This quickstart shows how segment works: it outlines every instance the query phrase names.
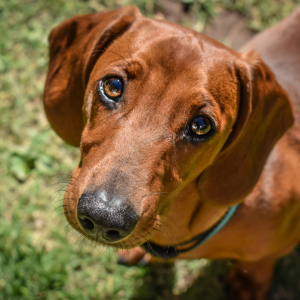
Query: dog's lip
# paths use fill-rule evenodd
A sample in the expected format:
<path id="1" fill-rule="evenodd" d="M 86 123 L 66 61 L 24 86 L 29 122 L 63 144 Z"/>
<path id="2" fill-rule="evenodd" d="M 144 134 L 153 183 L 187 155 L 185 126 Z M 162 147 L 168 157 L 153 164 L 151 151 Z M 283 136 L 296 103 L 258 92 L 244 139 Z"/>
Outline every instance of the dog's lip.
<path id="1" fill-rule="evenodd" d="M 88 237 L 91 239 L 101 246 L 108 246 L 113 247 L 119 249 L 130 249 L 134 247 L 138 247 L 142 245 L 141 244 L 133 245 L 132 243 L 128 243 L 127 245 L 125 238 L 115 242 L 110 242 L 102 238 L 96 238 Z M 124 248 L 124 244 L 125 242 L 125 247 Z M 127 248 L 126 245 L 128 246 Z"/>
<path id="2" fill-rule="evenodd" d="M 133 244 L 134 243 L 130 242 L 128 244 L 126 242 L 128 238 L 129 238 L 133 235 L 131 234 L 128 236 L 124 236 L 121 240 L 115 241 L 111 241 L 107 240 L 103 237 L 102 236 L 103 229 L 100 227 L 99 226 L 97 234 L 90 231 L 88 232 L 81 229 L 80 231 L 91 240 L 102 246 L 109 246 L 114 247 L 118 249 L 130 249 L 134 247 L 138 247 L 142 245 L 144 243 L 140 242 L 140 243 L 133 246 Z M 79 218 L 84 219 L 84 218 L 88 219 L 89 218 L 83 217 L 81 218 L 79 214 L 78 217 Z M 148 239 L 143 242 L 146 242 L 150 239 Z M 129 247 L 126 247 L 126 243 L 128 245 L 127 246 Z M 99 231 L 99 227 L 100 229 L 102 231 Z M 125 242 L 125 246 L 124 248 L 124 244 Z M 80 226 L 81 228 L 81 223 Z"/>

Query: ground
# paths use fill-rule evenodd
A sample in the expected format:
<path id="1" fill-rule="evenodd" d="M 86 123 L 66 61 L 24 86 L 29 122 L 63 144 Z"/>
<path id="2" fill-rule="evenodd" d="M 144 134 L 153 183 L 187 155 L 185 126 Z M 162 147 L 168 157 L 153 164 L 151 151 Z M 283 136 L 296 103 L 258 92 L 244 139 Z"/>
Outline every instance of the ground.
<path id="1" fill-rule="evenodd" d="M 65 19 L 77 14 L 90 13 L 134 3 L 139 6 L 142 12 L 151 17 L 162 18 L 181 23 L 208 34 L 229 46 L 237 49 L 257 31 L 272 25 L 291 13 L 300 2 L 290 0 L 262 1 L 246 0 L 206 0 L 184 1 L 185 5 L 168 0 L 147 1 L 143 0 L 132 1 L 128 0 L 103 1 L 89 0 L 58 0 L 52 1 L 14 0 L 0 1 L 0 156 L 0 300 L 15 299 L 76 299 L 80 300 L 89 299 L 159 300 L 184 299 L 222 300 L 225 294 L 223 277 L 235 263 L 231 261 L 214 262 L 203 259 L 192 261 L 179 261 L 172 265 L 164 265 L 145 267 L 128 267 L 117 265 L 115 251 L 102 249 L 83 241 L 73 232 L 69 232 L 60 206 L 68 176 L 79 160 L 79 150 L 67 145 L 52 131 L 45 116 L 42 104 L 43 90 L 48 59 L 48 44 L 47 37 L 51 29 Z M 300 255 L 296 250 L 279 262 L 276 268 L 270 299 L 300 299 Z M 183 6 L 188 13 L 182 11 Z"/>

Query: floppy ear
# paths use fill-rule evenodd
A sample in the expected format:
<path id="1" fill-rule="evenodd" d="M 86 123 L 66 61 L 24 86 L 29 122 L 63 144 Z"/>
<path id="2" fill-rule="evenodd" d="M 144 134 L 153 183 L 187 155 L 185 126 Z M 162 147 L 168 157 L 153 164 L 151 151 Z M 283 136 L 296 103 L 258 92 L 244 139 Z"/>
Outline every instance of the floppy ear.
<path id="1" fill-rule="evenodd" d="M 266 161 L 274 145 L 293 123 L 294 119 L 291 104 L 287 94 L 281 87 L 276 80 L 275 76 L 266 64 L 262 62 L 260 58 L 256 52 L 252 51 L 241 55 L 236 62 L 237 75 L 239 79 L 240 96 L 239 113 L 238 117 L 232 132 L 222 150 L 211 165 L 201 174 L 198 183 L 198 187 L 202 200 L 214 205 L 229 206 L 237 203 L 241 201 L 251 192 L 258 180 L 264 167 Z"/>
<path id="2" fill-rule="evenodd" d="M 53 128 L 60 137 L 73 146 L 79 146 L 83 127 L 83 116 L 82 112 L 85 90 L 89 77 L 94 65 L 99 57 L 110 44 L 127 30 L 140 15 L 139 10 L 135 7 L 129 7 L 102 13 L 98 13 L 73 17 L 52 30 L 49 38 L 50 44 L 50 60 L 44 96 L 44 103 L 47 116 Z"/>

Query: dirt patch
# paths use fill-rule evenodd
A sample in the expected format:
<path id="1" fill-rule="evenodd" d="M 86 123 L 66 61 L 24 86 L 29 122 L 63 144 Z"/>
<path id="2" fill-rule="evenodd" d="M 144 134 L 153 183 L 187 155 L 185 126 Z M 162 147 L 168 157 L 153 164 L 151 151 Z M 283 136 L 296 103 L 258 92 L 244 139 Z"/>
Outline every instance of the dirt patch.
<path id="1" fill-rule="evenodd" d="M 238 50 L 244 44 L 254 36 L 257 33 L 247 28 L 246 21 L 245 17 L 241 14 L 237 12 L 231 11 L 221 11 L 217 17 L 205 28 L 204 33 L 222 43 L 235 50 Z"/>
<path id="2" fill-rule="evenodd" d="M 230 11 L 222 10 L 205 28 L 203 32 L 204 33 L 229 47 L 235 50 L 237 50 L 244 44 L 253 37 L 257 33 L 247 27 L 246 20 L 245 16 L 238 12 L 234 11 Z M 186 5 L 180 2 L 171 0 L 161 0 L 156 3 L 155 7 L 156 17 L 158 19 L 163 19 L 167 20 L 171 22 L 180 23 L 186 23 L 187 19 L 191 25 L 195 24 L 198 20 L 193 18 L 189 13 Z"/>

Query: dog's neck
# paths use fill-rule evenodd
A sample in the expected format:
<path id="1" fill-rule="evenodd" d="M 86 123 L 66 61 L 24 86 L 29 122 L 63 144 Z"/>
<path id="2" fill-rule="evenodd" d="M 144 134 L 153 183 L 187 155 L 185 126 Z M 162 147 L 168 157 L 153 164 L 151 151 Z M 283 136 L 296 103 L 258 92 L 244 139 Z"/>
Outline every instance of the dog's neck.
<path id="1" fill-rule="evenodd" d="M 228 209 L 229 208 L 217 208 L 201 202 L 200 196 L 197 190 L 197 180 L 194 180 L 185 187 L 174 200 L 170 211 L 166 215 L 168 216 L 161 216 L 163 221 L 162 226 L 165 228 L 160 231 L 165 231 L 166 236 L 159 231 L 156 231 L 151 241 L 160 245 L 175 244 L 185 241 L 200 233 L 205 231 L 211 227 L 222 218 Z"/>

